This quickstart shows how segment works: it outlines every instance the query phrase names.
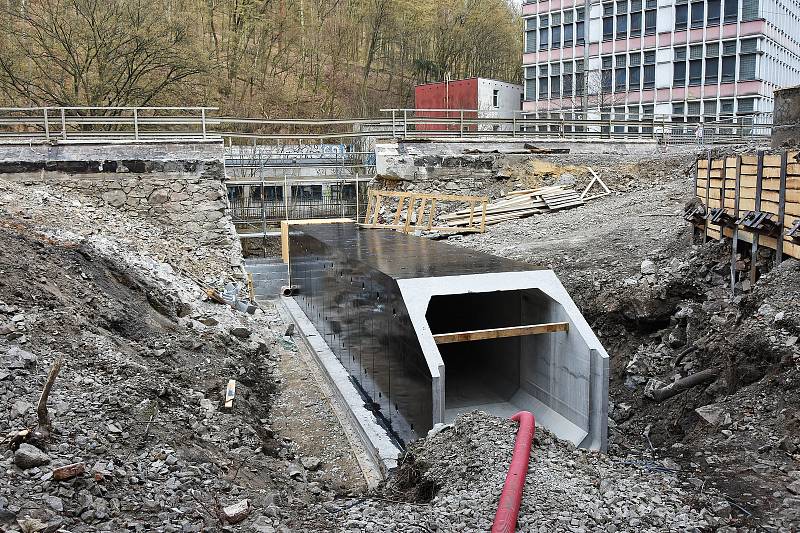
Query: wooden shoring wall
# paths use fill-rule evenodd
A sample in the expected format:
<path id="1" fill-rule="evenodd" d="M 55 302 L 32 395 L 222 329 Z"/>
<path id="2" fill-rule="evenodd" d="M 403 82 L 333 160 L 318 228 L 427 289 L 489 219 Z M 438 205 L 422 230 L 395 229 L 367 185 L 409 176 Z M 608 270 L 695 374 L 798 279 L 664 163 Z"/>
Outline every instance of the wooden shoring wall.
<path id="1" fill-rule="evenodd" d="M 721 207 L 724 200 L 724 208 L 730 215 L 740 218 L 750 211 L 759 211 L 773 214 L 772 219 L 782 227 L 782 245 L 784 254 L 800 260 L 800 245 L 796 244 L 785 234 L 800 217 L 800 159 L 796 150 L 780 154 L 751 154 L 721 159 L 699 158 L 696 165 L 696 195 L 708 210 Z M 774 250 L 779 247 L 779 239 L 770 236 L 756 235 L 740 226 L 736 232 L 738 240 L 751 243 L 755 240 L 757 246 L 765 246 Z M 720 227 L 705 221 L 701 228 L 709 238 L 720 239 Z M 734 237 L 734 228 L 725 227 L 723 231 L 726 237 Z"/>

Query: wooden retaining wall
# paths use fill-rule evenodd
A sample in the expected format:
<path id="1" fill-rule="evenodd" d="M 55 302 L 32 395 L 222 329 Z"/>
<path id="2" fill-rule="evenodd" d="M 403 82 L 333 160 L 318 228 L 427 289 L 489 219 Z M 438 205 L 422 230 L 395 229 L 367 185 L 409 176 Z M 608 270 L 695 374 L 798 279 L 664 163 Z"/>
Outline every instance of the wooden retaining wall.
<path id="1" fill-rule="evenodd" d="M 724 204 L 725 212 L 740 220 L 748 211 L 759 211 L 773 214 L 772 218 L 782 229 L 782 237 L 757 235 L 740 225 L 736 227 L 721 227 L 725 237 L 735 237 L 739 240 L 752 243 L 755 239 L 757 246 L 765 246 L 774 250 L 781 248 L 784 254 L 800 259 L 800 243 L 785 235 L 800 217 L 800 153 L 795 150 L 778 154 L 767 154 L 760 152 L 754 155 L 744 155 L 722 159 L 698 159 L 696 167 L 696 194 L 709 211 Z M 709 238 L 720 239 L 720 227 L 706 220 L 699 226 Z"/>

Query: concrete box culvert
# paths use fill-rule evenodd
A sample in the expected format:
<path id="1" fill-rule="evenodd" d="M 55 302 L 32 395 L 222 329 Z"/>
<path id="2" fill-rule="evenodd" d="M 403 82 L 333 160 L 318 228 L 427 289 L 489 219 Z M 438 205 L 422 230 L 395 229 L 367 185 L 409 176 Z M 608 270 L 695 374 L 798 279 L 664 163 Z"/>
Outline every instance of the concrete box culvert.
<path id="1" fill-rule="evenodd" d="M 608 376 L 608 355 L 552 271 L 388 230 L 362 230 L 350 223 L 299 227 L 290 238 L 290 284 L 297 287 L 296 302 L 337 357 L 381 425 L 401 444 L 424 435 L 435 423 L 449 422 L 459 413 L 478 409 L 505 417 L 523 408 L 534 412 L 538 423 L 579 446 L 602 450 L 606 449 Z M 526 334 L 531 327 L 548 331 L 540 334 Z"/>

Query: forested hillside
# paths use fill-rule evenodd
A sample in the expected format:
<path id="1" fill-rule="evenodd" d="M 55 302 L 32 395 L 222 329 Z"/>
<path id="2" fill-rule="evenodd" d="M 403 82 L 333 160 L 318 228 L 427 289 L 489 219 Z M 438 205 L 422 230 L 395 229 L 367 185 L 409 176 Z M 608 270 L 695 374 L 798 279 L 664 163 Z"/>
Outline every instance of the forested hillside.
<path id="1" fill-rule="evenodd" d="M 448 72 L 453 79 L 475 75 L 517 81 L 521 74 L 521 18 L 508 0 L 0 0 L 0 102 L 8 106 L 49 105 L 217 105 L 227 114 L 274 117 L 289 116 L 364 116 L 384 107 L 413 105 L 413 87 L 415 83 L 443 80 Z"/>

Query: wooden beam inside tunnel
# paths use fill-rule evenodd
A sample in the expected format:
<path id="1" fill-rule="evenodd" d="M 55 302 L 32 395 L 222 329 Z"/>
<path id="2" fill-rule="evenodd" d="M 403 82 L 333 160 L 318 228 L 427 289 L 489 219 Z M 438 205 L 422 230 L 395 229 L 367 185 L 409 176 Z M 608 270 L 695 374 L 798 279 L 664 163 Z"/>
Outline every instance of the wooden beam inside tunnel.
<path id="1" fill-rule="evenodd" d="M 438 334 L 433 335 L 436 344 L 444 344 L 471 341 L 492 339 L 514 337 L 548 333 L 557 332 L 567 332 L 569 329 L 569 322 L 556 322 L 552 323 L 486 329 Z"/>

